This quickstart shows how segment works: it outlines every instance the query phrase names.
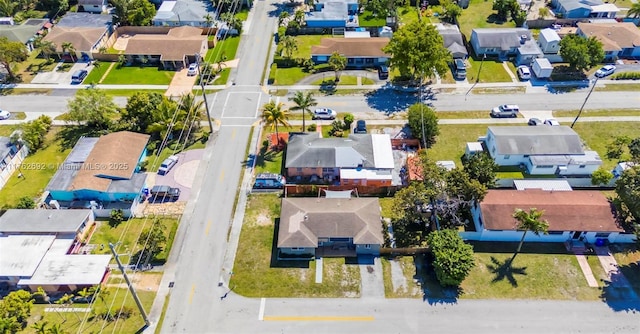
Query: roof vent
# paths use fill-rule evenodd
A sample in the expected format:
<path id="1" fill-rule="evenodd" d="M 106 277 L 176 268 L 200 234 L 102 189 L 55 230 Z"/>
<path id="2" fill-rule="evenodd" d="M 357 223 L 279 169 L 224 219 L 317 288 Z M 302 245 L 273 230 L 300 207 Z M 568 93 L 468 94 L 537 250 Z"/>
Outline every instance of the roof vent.
<path id="1" fill-rule="evenodd" d="M 309 219 L 307 214 L 305 214 L 304 217 L 304 221 L 308 221 L 308 219 Z"/>

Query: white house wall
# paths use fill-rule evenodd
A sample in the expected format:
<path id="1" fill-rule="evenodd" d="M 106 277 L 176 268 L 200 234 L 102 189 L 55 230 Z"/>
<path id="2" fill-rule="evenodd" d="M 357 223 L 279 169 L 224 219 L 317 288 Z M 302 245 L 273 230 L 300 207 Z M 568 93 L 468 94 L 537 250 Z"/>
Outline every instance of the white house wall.
<path id="1" fill-rule="evenodd" d="M 597 170 L 600 166 L 601 165 L 584 165 L 584 168 L 580 168 L 580 165 L 579 165 L 571 164 L 573 165 L 568 165 L 566 170 L 560 172 L 560 175 L 590 175 Z"/>
<path id="2" fill-rule="evenodd" d="M 518 166 L 522 164 L 527 164 L 528 160 L 529 162 L 528 156 L 522 155 L 516 155 L 512 154 L 510 155 L 496 155 L 494 159 L 497 164 L 501 166 Z"/>

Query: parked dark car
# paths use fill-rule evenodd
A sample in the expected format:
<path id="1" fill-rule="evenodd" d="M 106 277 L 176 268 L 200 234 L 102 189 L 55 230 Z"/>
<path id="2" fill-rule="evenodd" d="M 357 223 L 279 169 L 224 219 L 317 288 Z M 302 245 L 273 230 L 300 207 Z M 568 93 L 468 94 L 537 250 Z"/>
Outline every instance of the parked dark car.
<path id="1" fill-rule="evenodd" d="M 356 123 L 356 125 L 353 131 L 355 135 L 356 134 L 365 134 L 367 133 L 366 122 L 363 120 L 358 120 Z"/>
<path id="2" fill-rule="evenodd" d="M 528 125 L 532 126 L 536 126 L 544 124 L 543 123 L 543 121 L 538 118 L 530 118 L 528 121 Z"/>
<path id="3" fill-rule="evenodd" d="M 466 78 L 466 65 L 463 59 L 455 59 L 453 64 L 454 68 L 454 72 L 456 80 L 465 80 Z"/>
<path id="4" fill-rule="evenodd" d="M 387 80 L 389 76 L 389 69 L 387 66 L 383 65 L 378 67 L 378 76 L 380 80 Z"/>
<path id="5" fill-rule="evenodd" d="M 182 191 L 178 188 L 176 188 L 165 185 L 157 185 L 152 188 L 150 193 L 151 195 L 151 199 L 154 201 L 158 200 L 159 201 L 163 201 L 178 200 Z"/>

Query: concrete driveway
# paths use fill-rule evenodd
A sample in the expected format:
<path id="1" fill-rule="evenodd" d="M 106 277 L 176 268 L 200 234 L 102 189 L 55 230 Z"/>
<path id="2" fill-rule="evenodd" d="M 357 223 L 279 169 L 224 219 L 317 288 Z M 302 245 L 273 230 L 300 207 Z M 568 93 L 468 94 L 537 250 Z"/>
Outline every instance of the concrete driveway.
<path id="1" fill-rule="evenodd" d="M 183 68 L 174 75 L 167 91 L 165 92 L 165 96 L 171 97 L 174 96 L 180 96 L 184 94 L 188 94 L 192 91 L 196 81 L 197 75 L 187 76 L 188 68 Z"/>
<path id="2" fill-rule="evenodd" d="M 176 187 L 181 189 L 179 201 L 188 201 L 191 194 L 191 187 L 192 187 L 197 169 L 204 153 L 204 149 L 199 149 L 195 150 L 189 150 L 177 154 L 179 157 L 179 161 L 166 175 L 152 174 L 148 176 L 147 185 L 150 189 L 155 185 L 167 185 L 171 187 Z"/>
<path id="3" fill-rule="evenodd" d="M 74 72 L 81 69 L 85 69 L 89 72 L 92 68 L 89 63 L 83 61 L 79 61 L 74 63 L 68 71 L 64 72 L 57 70 L 64 64 L 69 64 L 61 62 L 57 64 L 53 71 L 45 72 L 38 73 L 33 79 L 31 83 L 46 84 L 65 84 L 67 85 L 71 83 L 71 77 Z"/>

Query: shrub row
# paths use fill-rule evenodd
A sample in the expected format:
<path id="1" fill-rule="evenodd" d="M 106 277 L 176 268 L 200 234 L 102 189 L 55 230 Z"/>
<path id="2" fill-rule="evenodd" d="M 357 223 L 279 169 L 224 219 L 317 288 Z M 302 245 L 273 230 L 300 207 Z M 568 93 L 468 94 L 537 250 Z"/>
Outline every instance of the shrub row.
<path id="1" fill-rule="evenodd" d="M 640 72 L 623 72 L 615 74 L 610 78 L 613 80 L 640 80 Z"/>

